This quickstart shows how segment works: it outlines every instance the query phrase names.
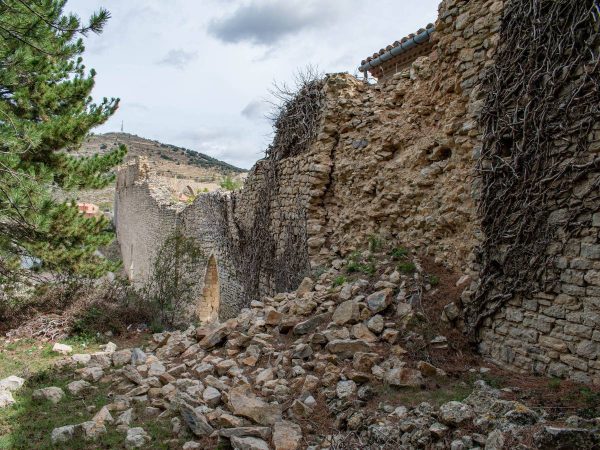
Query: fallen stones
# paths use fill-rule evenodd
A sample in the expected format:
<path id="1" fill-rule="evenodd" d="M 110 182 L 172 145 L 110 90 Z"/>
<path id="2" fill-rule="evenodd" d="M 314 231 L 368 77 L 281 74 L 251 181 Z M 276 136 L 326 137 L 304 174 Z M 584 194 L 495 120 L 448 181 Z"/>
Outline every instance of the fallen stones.
<path id="1" fill-rule="evenodd" d="M 472 420 L 475 416 L 475 413 L 470 405 L 457 401 L 452 401 L 445 404 L 440 407 L 440 417 L 443 422 L 454 426 L 458 426 L 465 422 Z"/>
<path id="2" fill-rule="evenodd" d="M 112 362 L 114 366 L 122 366 L 130 363 L 132 358 L 132 351 L 127 349 L 123 349 L 125 350 L 115 351 L 112 355 Z"/>
<path id="3" fill-rule="evenodd" d="M 398 368 L 393 368 L 386 372 L 384 378 L 385 382 L 393 386 L 400 387 L 417 387 L 421 386 L 424 382 L 423 378 L 420 371 L 414 369 L 403 367 Z"/>
<path id="4" fill-rule="evenodd" d="M 232 428 L 224 428 L 219 431 L 219 435 L 226 438 L 230 439 L 233 437 L 256 437 L 267 440 L 271 437 L 271 427 L 234 427 Z"/>
<path id="5" fill-rule="evenodd" d="M 151 441 L 150 437 L 142 427 L 138 427 L 128 429 L 125 441 L 126 448 L 142 448 Z"/>
<path id="6" fill-rule="evenodd" d="M 64 391 L 58 387 L 48 387 L 46 388 L 38 389 L 32 392 L 32 397 L 34 400 L 43 401 L 49 401 L 55 404 L 59 403 L 65 395 Z"/>
<path id="7" fill-rule="evenodd" d="M 329 321 L 331 316 L 327 313 L 314 316 L 306 320 L 296 324 L 293 329 L 293 334 L 298 335 L 304 335 L 315 331 L 318 326 Z"/>
<path id="8" fill-rule="evenodd" d="M 15 403 L 15 401 L 10 391 L 2 390 L 0 390 L 0 408 L 4 408 L 11 405 Z"/>
<path id="9" fill-rule="evenodd" d="M 359 305 L 354 300 L 348 300 L 339 305 L 334 312 L 332 317 L 332 321 L 338 325 L 343 325 L 347 323 L 355 322 L 359 319 L 360 311 Z"/>
<path id="10" fill-rule="evenodd" d="M 231 443 L 235 450 L 269 450 L 269 447 L 268 443 L 261 439 L 253 437 L 235 437 L 235 436 L 231 438 Z"/>
<path id="11" fill-rule="evenodd" d="M 361 352 L 365 352 L 367 353 L 371 351 L 371 345 L 363 340 L 340 339 L 338 340 L 333 340 L 328 343 L 325 348 L 328 351 L 342 358 L 351 358 L 356 353 Z"/>
<path id="12" fill-rule="evenodd" d="M 242 386 L 231 389 L 228 394 L 228 400 L 227 404 L 230 410 L 236 415 L 245 417 L 256 423 L 263 425 L 272 425 L 276 422 L 281 419 L 281 408 L 279 405 L 269 404 L 256 397 L 246 388 Z"/>
<path id="13" fill-rule="evenodd" d="M 67 355 L 71 353 L 72 353 L 73 349 L 72 346 L 64 344 L 59 343 L 55 343 L 52 349 L 55 352 L 63 355 Z"/>
<path id="14" fill-rule="evenodd" d="M 595 449 L 600 447 L 600 429 L 590 429 L 572 428 L 545 426 L 539 432 L 535 434 L 534 439 L 537 448 L 541 450 L 552 450 L 583 449 Z"/>
<path id="15" fill-rule="evenodd" d="M 80 396 L 85 394 L 89 392 L 90 390 L 94 389 L 92 385 L 88 382 L 84 380 L 78 380 L 70 383 L 66 386 L 67 391 L 72 395 L 76 396 Z"/>
<path id="16" fill-rule="evenodd" d="M 282 421 L 276 423 L 273 428 L 273 436 L 272 440 L 275 450 L 296 450 L 300 448 L 300 444 L 302 437 L 302 431 L 299 425 L 289 421 Z"/>
<path id="17" fill-rule="evenodd" d="M 307 277 L 305 277 L 299 286 L 296 291 L 296 297 L 298 298 L 302 298 L 309 292 L 313 290 L 314 286 L 314 282 L 311 278 Z"/>
<path id="18" fill-rule="evenodd" d="M 180 406 L 180 412 L 185 422 L 191 431 L 197 436 L 201 437 L 210 435 L 214 430 L 212 426 L 208 422 L 206 418 L 199 408 L 195 408 L 185 403 Z"/>
<path id="19" fill-rule="evenodd" d="M 76 371 L 84 380 L 88 381 L 92 381 L 96 382 L 104 375 L 103 368 L 96 366 L 91 366 L 93 367 L 88 367 L 80 369 Z"/>
<path id="20" fill-rule="evenodd" d="M 370 294 L 366 299 L 367 306 L 372 313 L 378 313 L 384 310 L 391 304 L 393 291 L 390 289 L 384 289 Z"/>
<path id="21" fill-rule="evenodd" d="M 357 391 L 357 386 L 355 382 L 351 380 L 345 381 L 338 381 L 336 388 L 336 394 L 338 398 L 346 398 L 351 396 Z"/>
<path id="22" fill-rule="evenodd" d="M 51 436 L 51 442 L 54 444 L 66 443 L 73 439 L 78 431 L 81 432 L 81 428 L 77 425 L 68 425 L 60 427 L 53 429 Z"/>
<path id="23" fill-rule="evenodd" d="M 21 388 L 25 382 L 25 379 L 15 376 L 10 376 L 1 380 L 0 381 L 0 391 L 14 392 Z"/>

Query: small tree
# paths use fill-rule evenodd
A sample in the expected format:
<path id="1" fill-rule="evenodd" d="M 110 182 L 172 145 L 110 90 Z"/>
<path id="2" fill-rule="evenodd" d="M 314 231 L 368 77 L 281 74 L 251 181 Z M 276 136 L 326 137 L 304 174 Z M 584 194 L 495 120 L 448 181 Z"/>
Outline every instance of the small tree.
<path id="1" fill-rule="evenodd" d="M 103 188 L 114 180 L 113 167 L 122 161 L 127 149 L 122 146 L 105 154 L 89 157 L 75 157 L 69 153 L 78 147 L 92 128 L 105 122 L 117 109 L 118 99 L 105 99 L 99 104 L 93 104 L 90 96 L 94 83 L 95 73 L 93 69 L 87 73 L 81 59 L 84 48 L 81 36 L 89 32 L 100 33 L 110 14 L 102 9 L 91 17 L 88 25 L 83 25 L 77 16 L 62 12 L 67 0 L 0 0 L 0 285 L 19 278 L 22 259 L 30 258 L 41 261 L 43 269 L 61 273 L 97 277 L 115 266 L 97 253 L 97 249 L 113 240 L 109 221 L 104 218 L 87 218 L 80 215 L 75 204 L 58 202 L 52 194 L 54 187 L 64 189 Z"/>
<path id="2" fill-rule="evenodd" d="M 198 269 L 206 259 L 204 254 L 193 239 L 183 236 L 180 232 L 176 231 L 167 238 L 159 248 L 152 267 L 152 272 L 146 284 L 142 290 L 142 295 L 153 309 L 157 310 L 155 316 L 159 325 L 166 326 L 175 326 L 182 322 L 181 315 L 185 313 L 189 306 L 195 304 L 199 291 L 200 281 L 198 275 Z"/>
<path id="3" fill-rule="evenodd" d="M 230 176 L 227 176 L 223 178 L 223 179 L 220 183 L 220 187 L 223 189 L 230 191 L 236 190 L 241 188 L 242 184 L 239 181 L 235 180 Z"/>

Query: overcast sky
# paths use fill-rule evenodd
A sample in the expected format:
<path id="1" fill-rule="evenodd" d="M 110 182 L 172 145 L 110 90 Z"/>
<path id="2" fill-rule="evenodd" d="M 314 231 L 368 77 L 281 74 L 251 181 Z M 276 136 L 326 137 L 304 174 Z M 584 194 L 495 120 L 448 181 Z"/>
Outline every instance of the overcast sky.
<path id="1" fill-rule="evenodd" d="M 119 131 L 122 121 L 126 132 L 199 151 L 247 169 L 264 154 L 264 150 L 272 138 L 271 128 L 264 116 L 268 111 L 269 90 L 274 81 L 283 82 L 291 80 L 297 69 L 310 64 L 325 72 L 355 72 L 361 60 L 379 49 L 435 20 L 439 0 L 168 0 L 69 0 L 66 9 L 86 18 L 99 7 L 107 8 L 113 16 L 100 36 L 91 35 L 86 41 L 85 64 L 98 72 L 94 98 L 121 97 L 121 106 L 117 113 L 95 132 Z"/>

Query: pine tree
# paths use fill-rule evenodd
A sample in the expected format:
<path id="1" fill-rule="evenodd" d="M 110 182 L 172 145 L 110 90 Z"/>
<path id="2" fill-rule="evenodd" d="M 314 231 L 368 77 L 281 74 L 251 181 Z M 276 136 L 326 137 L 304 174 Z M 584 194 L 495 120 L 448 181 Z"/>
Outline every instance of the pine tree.
<path id="1" fill-rule="evenodd" d="M 82 37 L 89 32 L 100 33 L 110 14 L 103 9 L 94 14 L 85 26 L 77 16 L 63 12 L 66 0 L 0 0 L 0 284 L 7 283 L 21 275 L 20 265 L 23 258 L 40 260 L 45 271 L 95 277 L 114 267 L 97 253 L 97 249 L 113 240 L 108 219 L 102 218 L 87 218 L 80 214 L 75 204 L 59 202 L 51 193 L 57 188 L 64 189 L 103 188 L 114 180 L 114 167 L 122 161 L 127 149 L 121 147 L 105 154 L 82 158 L 72 155 L 92 128 L 104 122 L 117 110 L 119 99 L 105 99 L 99 104 L 93 103 L 90 94 L 94 85 L 95 70 L 86 71 L 81 55 L 84 51 Z"/>

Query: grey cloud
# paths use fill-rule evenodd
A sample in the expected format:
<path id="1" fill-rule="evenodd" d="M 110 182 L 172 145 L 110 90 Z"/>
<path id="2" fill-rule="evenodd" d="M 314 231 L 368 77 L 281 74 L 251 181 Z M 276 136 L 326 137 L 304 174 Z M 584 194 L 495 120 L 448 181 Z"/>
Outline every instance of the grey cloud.
<path id="1" fill-rule="evenodd" d="M 181 49 L 171 49 L 159 62 L 159 64 L 171 66 L 180 69 L 182 69 L 191 62 L 195 60 L 198 56 L 197 52 L 187 52 Z"/>
<path id="2" fill-rule="evenodd" d="M 331 0 L 327 2 L 290 0 L 284 2 L 271 0 L 267 1 L 254 0 L 249 3 L 239 6 L 231 15 L 211 21 L 207 31 L 215 37 L 226 43 L 237 43 L 245 41 L 256 44 L 267 45 L 275 43 L 288 35 L 294 34 L 304 29 L 315 27 L 332 19 L 339 10 L 338 2 Z"/>
<path id="3" fill-rule="evenodd" d="M 250 120 L 257 122 L 264 121 L 269 111 L 269 107 L 265 101 L 257 100 L 253 100 L 244 107 L 240 114 Z"/>

